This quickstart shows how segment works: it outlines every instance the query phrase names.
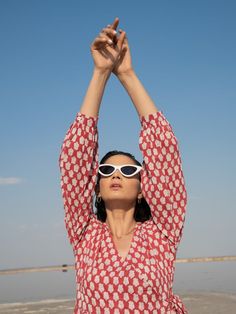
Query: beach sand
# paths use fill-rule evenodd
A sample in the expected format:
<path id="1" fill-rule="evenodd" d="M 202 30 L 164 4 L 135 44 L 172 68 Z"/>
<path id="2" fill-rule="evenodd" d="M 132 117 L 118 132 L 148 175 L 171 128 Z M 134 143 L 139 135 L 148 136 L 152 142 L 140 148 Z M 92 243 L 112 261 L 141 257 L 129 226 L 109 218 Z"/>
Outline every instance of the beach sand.
<path id="1" fill-rule="evenodd" d="M 236 313 L 236 294 L 209 293 L 188 293 L 190 294 L 179 295 L 182 299 L 188 310 L 189 314 L 230 314 Z M 0 314 L 15 314 L 13 313 L 22 314 L 45 313 L 52 314 L 50 313 L 65 314 L 72 314 L 73 312 L 74 300 L 43 300 L 43 301 L 19 303 L 0 304 Z"/>
<path id="2" fill-rule="evenodd" d="M 211 293 L 194 293 L 192 294 L 182 295 L 181 297 L 189 313 L 190 314 L 232 314 L 236 313 L 236 294 Z"/>

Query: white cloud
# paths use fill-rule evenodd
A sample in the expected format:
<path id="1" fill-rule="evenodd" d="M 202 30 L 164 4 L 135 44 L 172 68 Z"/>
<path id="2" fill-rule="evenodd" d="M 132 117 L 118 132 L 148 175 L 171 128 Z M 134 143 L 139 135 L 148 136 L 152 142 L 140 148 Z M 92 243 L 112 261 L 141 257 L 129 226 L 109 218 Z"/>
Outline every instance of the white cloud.
<path id="1" fill-rule="evenodd" d="M 23 180 L 21 178 L 13 177 L 4 177 L 6 178 L 0 177 L 0 185 L 13 185 L 20 184 Z"/>

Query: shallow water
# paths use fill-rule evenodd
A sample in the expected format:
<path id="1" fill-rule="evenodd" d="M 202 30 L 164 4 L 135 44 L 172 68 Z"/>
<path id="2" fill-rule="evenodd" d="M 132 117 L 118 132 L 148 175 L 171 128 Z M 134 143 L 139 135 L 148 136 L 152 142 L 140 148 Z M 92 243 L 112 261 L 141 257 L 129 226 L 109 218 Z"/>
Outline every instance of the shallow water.
<path id="1" fill-rule="evenodd" d="M 193 263 L 177 264 L 176 267 L 174 286 L 175 290 L 180 291 L 184 293 L 199 291 L 207 292 L 236 293 L 236 264 L 235 260 L 230 262 L 220 262 L 198 263 Z"/>
<path id="2" fill-rule="evenodd" d="M 29 273 L 10 275 L 0 275 L 0 303 L 11 302 L 22 302 L 52 299 L 73 299 L 75 295 L 75 275 L 73 271 L 64 272 L 54 271 L 50 272 Z M 210 263 L 200 263 L 176 264 L 176 269 L 174 287 L 174 291 L 181 294 L 185 293 L 201 291 L 206 292 L 211 292 L 236 293 L 236 262 L 212 262 Z"/>

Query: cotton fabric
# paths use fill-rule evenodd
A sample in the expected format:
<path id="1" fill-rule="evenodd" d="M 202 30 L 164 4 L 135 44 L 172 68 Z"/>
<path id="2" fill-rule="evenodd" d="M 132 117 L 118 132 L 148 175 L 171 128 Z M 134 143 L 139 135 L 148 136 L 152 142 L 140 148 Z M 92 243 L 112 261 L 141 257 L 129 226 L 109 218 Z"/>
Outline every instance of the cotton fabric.
<path id="1" fill-rule="evenodd" d="M 186 200 L 187 200 L 183 174 L 177 140 L 169 123 L 160 111 L 141 118 L 141 129 L 139 143 L 143 156 L 144 163 L 141 175 L 141 184 L 143 195 L 151 208 L 152 218 L 144 223 L 137 223 L 134 231 L 131 245 L 127 257 L 123 260 L 119 255 L 113 241 L 111 233 L 107 224 L 99 221 L 93 211 L 93 199 L 98 167 L 98 143 L 97 118 L 89 117 L 79 113 L 68 131 L 63 143 L 60 157 L 61 179 L 61 185 L 65 211 L 65 222 L 70 242 L 72 245 L 75 258 L 76 280 L 76 301 L 74 313 L 123 313 L 182 314 L 187 312 L 180 298 L 173 294 L 172 288 L 174 276 L 174 265 L 178 245 L 181 238 L 185 216 Z"/>

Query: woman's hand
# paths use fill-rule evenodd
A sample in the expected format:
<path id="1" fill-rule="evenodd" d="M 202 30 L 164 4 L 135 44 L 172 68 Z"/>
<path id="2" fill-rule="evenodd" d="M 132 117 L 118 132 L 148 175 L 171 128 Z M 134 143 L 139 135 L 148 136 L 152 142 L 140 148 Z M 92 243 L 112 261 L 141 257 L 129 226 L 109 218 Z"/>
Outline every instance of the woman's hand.
<path id="1" fill-rule="evenodd" d="M 125 33 L 124 43 L 123 41 L 122 49 L 120 53 L 117 61 L 113 69 L 113 73 L 120 78 L 122 77 L 122 75 L 131 73 L 133 70 L 131 56 L 130 50 L 127 37 Z M 119 32 L 121 34 L 124 32 L 120 29 Z"/>
<path id="2" fill-rule="evenodd" d="M 112 72 L 119 59 L 120 55 L 123 50 L 123 46 L 125 37 L 125 32 L 120 31 L 120 35 L 118 37 L 117 34 L 116 29 L 119 23 L 119 19 L 117 17 L 112 24 L 113 25 L 109 25 L 102 30 L 98 37 L 96 37 L 90 48 L 94 62 L 95 68 L 96 69 L 102 72 Z"/>

